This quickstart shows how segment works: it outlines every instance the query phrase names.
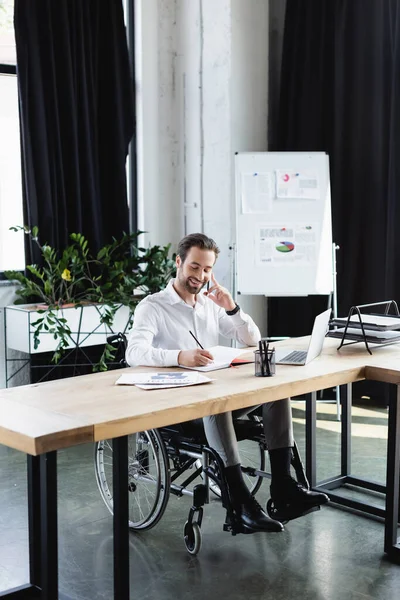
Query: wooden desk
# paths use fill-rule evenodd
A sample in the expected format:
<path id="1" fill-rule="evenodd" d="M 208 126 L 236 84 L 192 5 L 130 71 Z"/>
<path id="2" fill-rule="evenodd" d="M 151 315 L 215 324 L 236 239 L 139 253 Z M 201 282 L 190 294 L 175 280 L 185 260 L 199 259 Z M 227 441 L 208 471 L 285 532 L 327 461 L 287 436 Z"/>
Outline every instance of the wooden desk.
<path id="1" fill-rule="evenodd" d="M 186 388 L 183 393 L 175 389 L 146 391 L 130 386 L 114 386 L 119 374 L 113 371 L 0 390 L 0 403 L 11 402 L 16 406 L 12 412 L 0 411 L 0 442 L 22 451 L 35 455 L 84 442 L 90 438 L 95 441 L 110 438 L 231 410 L 365 379 L 365 365 L 370 364 L 379 367 L 382 360 L 386 363 L 389 358 L 400 358 L 400 350 L 393 346 L 379 349 L 379 356 L 370 356 L 360 348 L 350 347 L 344 348 L 339 354 L 336 350 L 337 341 L 327 338 L 325 344 L 326 348 L 321 356 L 305 367 L 278 366 L 276 376 L 271 378 L 254 378 L 254 366 L 250 365 L 210 372 L 209 376 L 217 380 L 211 384 Z M 300 346 L 308 339 L 290 340 Z M 286 340 L 280 346 L 288 345 Z M 137 368 L 138 372 L 147 368 Z M 81 434 L 84 439 L 77 439 Z"/>
<path id="2" fill-rule="evenodd" d="M 361 345 L 344 347 L 337 353 L 337 340 L 326 338 L 322 355 L 305 367 L 278 366 L 276 376 L 271 378 L 255 378 L 253 364 L 209 373 L 216 380 L 211 384 L 178 389 L 145 391 L 129 386 L 114 386 L 119 374 L 114 371 L 13 388 L 0 391 L 0 443 L 27 453 L 31 457 L 28 461 L 30 499 L 31 585 L 23 590 L 24 595 L 18 595 L 19 591 L 10 592 L 0 597 L 17 598 L 37 597 L 43 600 L 57 600 L 56 537 L 56 450 L 86 442 L 114 438 L 114 485 L 114 563 L 115 599 L 124 600 L 129 589 L 128 538 L 128 492 L 126 488 L 127 458 L 127 435 L 139 431 L 173 424 L 204 416 L 255 405 L 362 380 L 366 378 L 400 384 L 400 348 L 396 346 L 377 348 L 371 357 Z M 387 510 L 385 551 L 395 559 L 400 553 L 396 536 L 400 450 L 400 403 L 397 399 L 391 408 L 389 429 Z M 277 346 L 305 347 L 308 337 L 282 341 Z M 38 534 L 37 523 L 42 522 L 42 536 Z M 40 566 L 37 558 L 41 554 L 42 558 Z"/>

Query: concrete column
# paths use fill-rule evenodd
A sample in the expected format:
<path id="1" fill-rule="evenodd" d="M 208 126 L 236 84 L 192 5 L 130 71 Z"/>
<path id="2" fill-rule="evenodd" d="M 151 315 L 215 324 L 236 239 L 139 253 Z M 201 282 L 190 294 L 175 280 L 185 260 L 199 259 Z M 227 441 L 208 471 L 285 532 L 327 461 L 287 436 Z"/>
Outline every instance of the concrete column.
<path id="1" fill-rule="evenodd" d="M 216 240 L 221 249 L 221 255 L 216 266 L 216 276 L 224 286 L 232 289 L 233 273 L 233 254 L 230 249 L 235 240 L 234 177 L 233 158 L 236 151 L 267 150 L 268 98 L 268 0 L 136 0 L 141 5 L 142 55 L 138 57 L 142 67 L 139 91 L 142 95 L 141 188 L 143 227 L 148 230 L 151 243 L 176 243 L 184 233 L 202 231 Z M 266 302 L 264 297 L 244 298 L 239 299 L 244 308 L 253 314 L 266 334 Z"/>

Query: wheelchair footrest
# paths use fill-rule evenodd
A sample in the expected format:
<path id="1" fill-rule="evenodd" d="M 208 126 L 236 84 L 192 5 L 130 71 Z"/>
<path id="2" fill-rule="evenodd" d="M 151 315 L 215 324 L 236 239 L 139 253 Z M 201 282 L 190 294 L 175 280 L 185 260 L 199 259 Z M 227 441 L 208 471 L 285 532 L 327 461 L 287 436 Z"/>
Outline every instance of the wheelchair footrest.
<path id="1" fill-rule="evenodd" d="M 237 535 L 235 534 L 240 533 L 238 530 L 238 525 L 237 527 L 235 516 L 233 515 L 233 511 L 227 510 L 227 512 L 224 525 L 223 526 L 223 531 L 228 532 L 233 534 L 231 535 Z"/>
<path id="2" fill-rule="evenodd" d="M 272 511 L 267 507 L 267 511 L 270 517 L 279 521 L 284 524 L 290 521 L 307 515 L 313 512 L 320 510 L 320 505 L 315 505 L 313 506 L 302 504 L 298 505 L 292 505 L 286 508 L 280 509 L 273 509 Z"/>

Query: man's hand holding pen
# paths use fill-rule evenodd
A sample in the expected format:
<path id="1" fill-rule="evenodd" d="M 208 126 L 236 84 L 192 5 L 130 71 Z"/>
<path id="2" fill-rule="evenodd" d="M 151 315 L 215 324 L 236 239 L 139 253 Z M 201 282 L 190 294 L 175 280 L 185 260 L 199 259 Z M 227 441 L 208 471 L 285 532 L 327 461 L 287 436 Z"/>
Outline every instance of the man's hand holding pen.
<path id="1" fill-rule="evenodd" d="M 191 330 L 189 333 L 195 341 L 199 347 L 199 349 L 193 350 L 189 350 L 181 351 L 178 356 L 178 364 L 184 366 L 191 367 L 202 366 L 206 366 L 212 362 L 213 362 L 213 357 L 211 353 L 203 348 L 203 347 Z"/>
<path id="2" fill-rule="evenodd" d="M 200 349 L 188 350 L 184 350 L 179 352 L 178 359 L 178 364 L 184 366 L 188 367 L 205 366 L 213 362 L 213 356 L 209 351 L 199 348 Z"/>
<path id="3" fill-rule="evenodd" d="M 233 310 L 236 305 L 229 291 L 224 287 L 218 284 L 213 272 L 211 276 L 213 285 L 203 294 L 206 296 L 216 304 L 222 308 L 228 311 Z"/>

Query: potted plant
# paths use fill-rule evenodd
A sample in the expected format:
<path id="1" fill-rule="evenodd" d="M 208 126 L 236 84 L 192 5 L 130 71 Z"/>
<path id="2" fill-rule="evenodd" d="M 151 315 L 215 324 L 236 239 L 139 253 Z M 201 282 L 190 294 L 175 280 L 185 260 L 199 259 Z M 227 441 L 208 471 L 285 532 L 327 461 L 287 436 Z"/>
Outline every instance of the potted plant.
<path id="1" fill-rule="evenodd" d="M 71 243 L 60 252 L 46 244 L 40 244 L 38 227 L 25 227 L 12 227 L 15 232 L 22 229 L 38 247 L 42 257 L 43 265 L 27 264 L 25 274 L 17 271 L 6 271 L 4 276 L 19 283 L 16 293 L 18 297 L 15 303 L 34 313 L 36 319 L 30 322 L 32 330 L 33 350 L 40 351 L 39 346 L 45 335 L 47 344 L 44 349 L 48 350 L 48 340 L 53 340 L 52 362 L 57 364 L 67 350 L 80 344 L 80 331 L 84 332 L 83 344 L 90 345 L 90 333 L 87 326 L 82 329 L 84 310 L 89 308 L 97 317 L 96 329 L 103 324 L 105 333 L 111 332 L 117 313 L 121 310 L 125 316 L 125 330 L 130 326 L 135 308 L 142 298 L 165 287 L 175 268 L 174 260 L 170 255 L 170 245 L 145 248 L 138 246 L 138 238 L 143 232 L 126 234 L 101 248 L 95 256 L 91 254 L 87 239 L 81 234 L 73 232 L 70 236 Z M 104 352 L 93 370 L 107 370 L 107 363 L 114 359 L 115 347 L 105 342 Z M 74 322 L 79 321 L 79 331 L 71 323 L 71 314 Z"/>

